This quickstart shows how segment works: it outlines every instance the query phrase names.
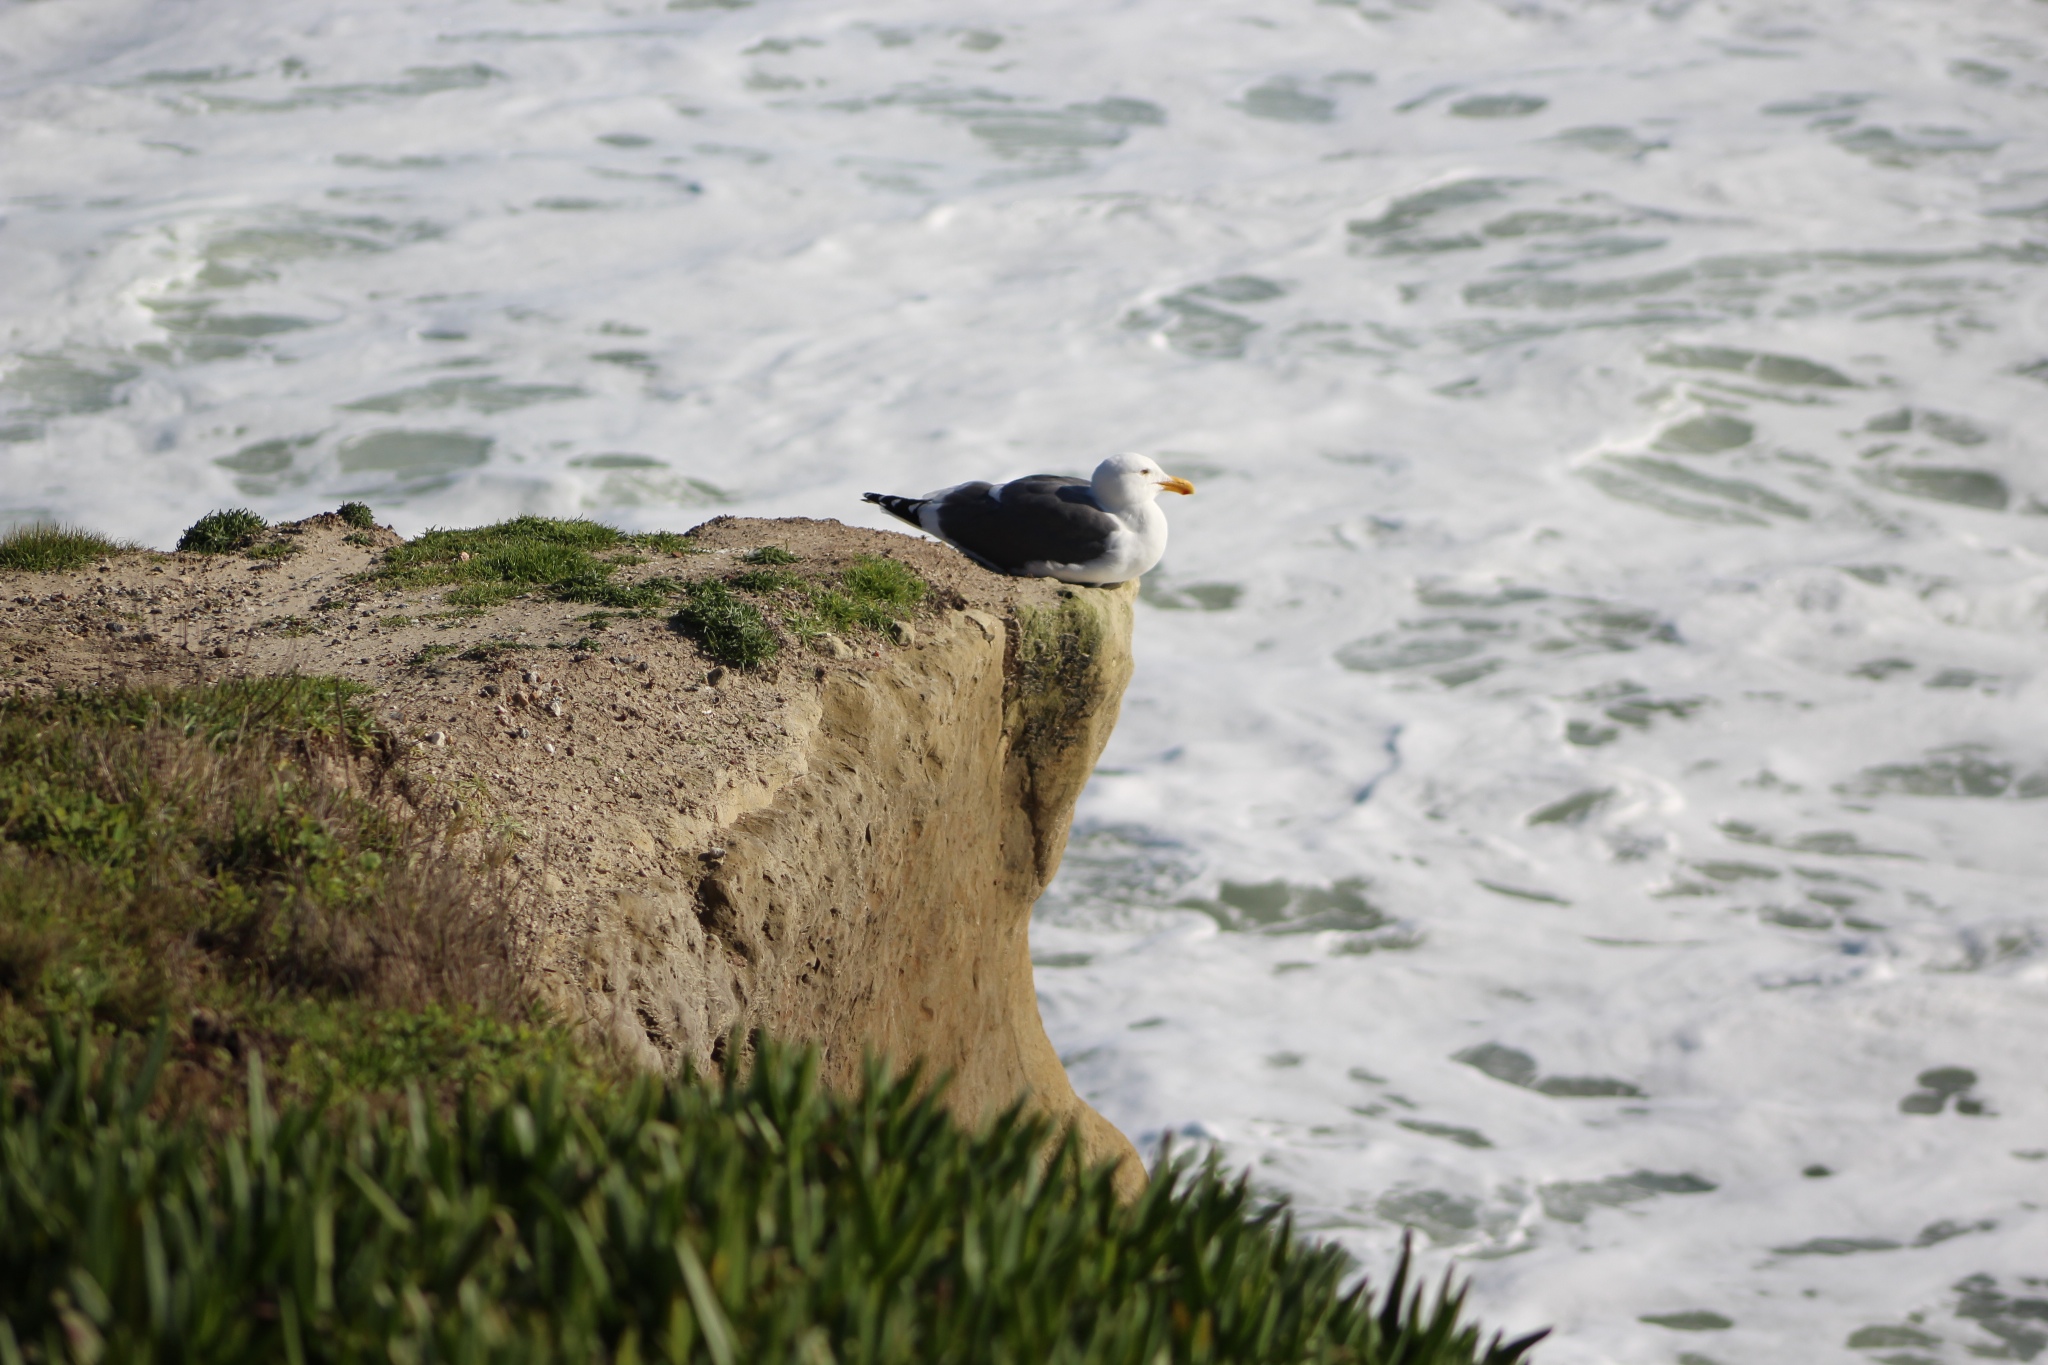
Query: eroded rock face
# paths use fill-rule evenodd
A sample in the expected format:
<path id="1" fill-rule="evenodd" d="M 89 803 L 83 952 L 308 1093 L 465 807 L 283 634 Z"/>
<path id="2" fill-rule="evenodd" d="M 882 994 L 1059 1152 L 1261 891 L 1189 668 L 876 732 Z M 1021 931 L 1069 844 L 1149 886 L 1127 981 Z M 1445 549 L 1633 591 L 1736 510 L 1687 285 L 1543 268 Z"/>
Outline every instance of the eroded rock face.
<path id="1" fill-rule="evenodd" d="M 686 1054 L 711 1062 L 730 1033 L 758 1028 L 819 1044 L 828 1082 L 853 1085 L 870 1050 L 952 1072 L 950 1101 L 962 1118 L 978 1122 L 1023 1097 L 1060 1121 L 1077 1125 L 1091 1158 L 1123 1161 L 1121 1179 L 1135 1189 L 1143 1171 L 1128 1141 L 1075 1095 L 1039 1021 L 1028 943 L 1029 911 L 1060 863 L 1075 802 L 1110 733 L 1129 673 L 1133 589 L 1044 588 L 1000 614 L 972 608 L 943 610 L 877 667 L 827 670 L 815 699 L 789 737 L 793 750 L 752 808 L 717 826 L 694 884 L 622 888 L 615 914 L 596 913 L 583 954 L 592 971 L 587 997 L 622 1044 L 651 1047 L 667 1064 Z"/>
<path id="2" fill-rule="evenodd" d="M 890 555 L 918 571 L 934 589 L 909 629 L 788 648 L 765 668 L 722 672 L 662 619 L 613 618 L 592 643 L 587 606 L 525 598 L 478 613 L 448 610 L 435 590 L 394 591 L 361 578 L 393 536 L 356 536 L 332 517 L 293 528 L 300 552 L 284 560 L 130 554 L 69 574 L 0 573 L 0 690 L 161 683 L 294 670 L 351 676 L 373 687 L 376 713 L 408 747 L 408 791 L 417 803 L 462 803 L 478 834 L 513 845 L 536 986 L 546 998 L 652 1068 L 723 1065 L 727 1045 L 759 1028 L 819 1045 L 828 1082 L 852 1085 L 871 1051 L 953 1073 L 949 1102 L 965 1121 L 981 1121 L 1021 1098 L 1079 1132 L 1091 1159 L 1116 1160 L 1127 1192 L 1145 1179 L 1132 1146 L 1076 1096 L 1040 1024 L 1028 951 L 1028 915 L 1062 857 L 1074 805 L 1112 728 L 1129 671 L 1133 587 L 1098 589 L 994 576 L 930 541 L 825 522 L 717 519 L 692 536 L 706 551 L 620 570 L 618 579 L 725 577 L 740 554 L 771 543 L 796 553 L 807 571 L 828 573 L 862 555 Z"/>

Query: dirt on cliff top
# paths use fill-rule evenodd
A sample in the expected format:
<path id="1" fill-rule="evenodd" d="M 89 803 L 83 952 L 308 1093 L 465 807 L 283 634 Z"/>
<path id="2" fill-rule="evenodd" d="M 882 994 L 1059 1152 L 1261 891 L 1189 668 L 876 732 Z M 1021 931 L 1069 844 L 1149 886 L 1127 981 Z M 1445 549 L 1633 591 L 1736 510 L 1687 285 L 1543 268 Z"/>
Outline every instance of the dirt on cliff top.
<path id="1" fill-rule="evenodd" d="M 682 647 L 691 643 L 653 614 L 632 617 L 536 593 L 482 609 L 445 604 L 446 585 L 409 589 L 390 586 L 373 576 L 385 552 L 405 541 L 385 527 L 359 530 L 332 513 L 275 528 L 261 548 L 286 547 L 289 552 L 269 555 L 121 552 L 77 570 L 46 572 L 0 569 L 0 694 L 119 683 L 190 682 L 246 673 L 313 672 L 349 677 L 380 689 L 440 655 L 545 649 L 567 653 L 614 654 L 626 639 Z M 623 586 L 665 578 L 687 582 L 728 575 L 747 552 L 774 545 L 798 557 L 803 577 L 830 576 L 863 555 L 897 559 L 918 573 L 932 588 L 920 609 L 975 608 L 1005 615 L 1022 603 L 1045 604 L 1057 598 L 1058 584 L 991 573 L 937 542 L 903 534 L 849 527 L 832 520 L 718 517 L 685 533 L 690 546 L 617 567 L 610 581 Z M 788 649 L 758 675 L 768 679 L 815 661 Z M 860 640 L 859 654 L 876 657 L 882 641 Z"/>

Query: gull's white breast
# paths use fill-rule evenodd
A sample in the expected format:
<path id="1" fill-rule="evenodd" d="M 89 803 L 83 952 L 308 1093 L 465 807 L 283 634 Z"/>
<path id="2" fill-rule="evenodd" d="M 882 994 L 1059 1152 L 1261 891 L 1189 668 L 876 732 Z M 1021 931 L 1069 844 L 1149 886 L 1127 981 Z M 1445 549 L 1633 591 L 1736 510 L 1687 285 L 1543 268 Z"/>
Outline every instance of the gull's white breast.
<path id="1" fill-rule="evenodd" d="M 1147 501 L 1127 510 L 1108 512 L 1118 524 L 1101 556 L 1084 564 L 1058 564 L 1051 561 L 1038 561 L 1026 567 L 1033 575 L 1058 577 L 1065 581 L 1110 584 L 1124 582 L 1141 576 L 1157 564 L 1166 549 L 1168 530 L 1165 514 L 1154 502 Z"/>

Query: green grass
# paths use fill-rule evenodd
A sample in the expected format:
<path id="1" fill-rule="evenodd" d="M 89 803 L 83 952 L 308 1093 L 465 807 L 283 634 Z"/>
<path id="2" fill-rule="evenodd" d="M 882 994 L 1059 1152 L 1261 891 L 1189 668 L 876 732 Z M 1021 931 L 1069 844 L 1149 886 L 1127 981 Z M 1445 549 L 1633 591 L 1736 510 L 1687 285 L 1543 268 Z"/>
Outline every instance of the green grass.
<path id="1" fill-rule="evenodd" d="M 670 532 L 648 532 L 631 535 L 625 538 L 630 544 L 654 554 L 674 556 L 701 554 L 704 549 L 687 535 Z"/>
<path id="2" fill-rule="evenodd" d="M 858 601 L 908 612 L 920 604 L 928 591 L 928 586 L 921 577 L 900 562 L 892 559 L 862 556 L 843 574 L 847 592 Z"/>
<path id="3" fill-rule="evenodd" d="M 622 537 L 616 529 L 592 521 L 524 516 L 486 527 L 469 530 L 432 530 L 387 552 L 381 565 L 369 577 L 392 587 L 407 588 L 453 585 L 444 598 L 452 605 L 488 606 L 542 587 L 577 588 L 602 582 L 612 572 L 593 552 L 617 547 Z"/>
<path id="4" fill-rule="evenodd" d="M 758 608 L 740 598 L 727 584 L 707 580 L 690 585 L 684 603 L 671 621 L 675 628 L 695 638 L 706 653 L 721 663 L 738 667 L 758 667 L 779 653 L 779 641 Z"/>
<path id="5" fill-rule="evenodd" d="M 370 689 L 347 679 L 312 676 L 279 677 L 230 679 L 200 687 L 150 690 L 114 689 L 64 691 L 39 699 L 16 697 L 0 703 L 0 736 L 19 736 L 23 729 L 47 725 L 52 734 L 159 730 L 219 748 L 250 741 L 336 742 L 354 751 L 367 751 L 377 746 L 379 730 L 362 701 Z"/>
<path id="6" fill-rule="evenodd" d="M 504 912 L 505 883 L 491 865 L 467 866 L 449 850 L 460 829 L 395 801 L 391 749 L 361 700 L 366 689 L 340 679 L 244 679 L 173 690 L 104 690 L 0 703 L 0 1058 L 34 1055 L 47 1019 L 88 1017 L 102 1031 L 137 1033 L 167 1014 L 204 1060 L 217 1037 L 230 1060 L 245 1044 L 266 1047 L 296 1089 L 379 1087 L 406 1064 L 379 1056 L 379 1039 L 422 1030 L 456 1037 L 479 1025 L 528 1049 L 558 1047 L 559 1031 L 531 1028 Z"/>
<path id="7" fill-rule="evenodd" d="M 430 666 L 440 659 L 458 652 L 457 647 L 452 645 L 430 644 L 419 648 L 408 662 L 413 668 L 421 668 Z"/>
<path id="8" fill-rule="evenodd" d="M 345 523 L 359 530 L 368 530 L 375 527 L 374 511 L 365 503 L 358 501 L 350 501 L 342 504 L 338 510 L 338 514 Z"/>
<path id="9" fill-rule="evenodd" d="M 767 594 L 804 587 L 807 581 L 800 575 L 774 569 L 763 568 L 746 571 L 733 576 L 729 581 L 733 586 L 748 592 L 758 594 Z"/>
<path id="10" fill-rule="evenodd" d="M 553 598 L 641 616 L 654 615 L 682 598 L 671 625 L 696 639 L 713 658 L 732 666 L 757 667 L 776 655 L 780 644 L 762 609 L 737 594 L 780 598 L 778 614 L 793 636 L 808 640 L 824 632 L 881 631 L 914 612 L 929 590 L 923 580 L 899 561 L 862 557 L 832 581 L 819 581 L 782 569 L 800 559 L 779 546 L 763 546 L 741 557 L 753 567 L 722 583 L 686 584 L 666 576 L 624 585 L 611 579 L 617 566 L 643 562 L 637 550 L 674 554 L 698 552 L 688 538 L 660 532 L 634 536 L 593 521 L 525 516 L 474 530 L 434 530 L 389 551 L 365 580 L 395 589 L 444 588 L 443 601 L 451 608 L 477 612 L 538 590 Z M 594 612 L 584 619 L 601 624 L 605 618 Z"/>
<path id="11" fill-rule="evenodd" d="M 445 586 L 444 600 L 453 607 L 485 608 L 540 590 L 557 599 L 646 612 L 662 609 L 680 593 L 680 585 L 666 578 L 628 586 L 609 581 L 618 566 L 643 561 L 631 551 L 644 544 L 656 549 L 687 538 L 660 533 L 635 537 L 594 521 L 524 516 L 473 530 L 433 530 L 388 551 L 380 565 L 365 577 L 384 586 L 410 589 Z"/>
<path id="12" fill-rule="evenodd" d="M 691 597 L 675 620 L 678 627 L 696 636 L 713 657 L 728 664 L 756 664 L 775 654 L 774 637 L 761 610 L 736 595 L 741 592 L 769 600 L 784 627 L 798 640 L 808 642 L 826 633 L 881 632 L 914 613 L 929 591 L 924 579 L 896 560 L 863 556 L 834 578 L 817 579 L 779 566 L 801 562 L 782 548 L 768 545 L 742 556 L 742 561 L 759 566 L 736 573 L 723 583 L 699 583 L 690 589 Z"/>
<path id="13" fill-rule="evenodd" d="M 251 1054 L 241 1121 L 213 1133 L 152 1117 L 151 1086 L 168 1068 L 168 1039 L 114 1054 L 53 1026 L 37 1064 L 6 1063 L 0 1103 L 0 1360 L 17 1361 L 398 1362 L 791 1362 L 795 1365 L 1191 1365 L 1195 1362 L 1332 1365 L 1515 1365 L 1536 1338 L 1503 1343 L 1463 1320 L 1464 1292 L 1414 1285 L 1405 1252 L 1383 1292 L 1356 1283 L 1344 1252 L 1296 1237 L 1288 1215 L 1214 1167 L 1167 1169 L 1134 1205 L 1119 1205 L 1106 1170 L 1083 1170 L 1069 1142 L 1047 1159 L 1048 1129 L 1012 1113 L 977 1135 L 959 1130 L 915 1072 L 892 1079 L 872 1066 L 860 1094 L 839 1098 L 819 1088 L 815 1055 L 765 1044 L 722 1084 L 681 1079 L 594 1087 L 559 1069 L 463 1089 L 456 1103 L 337 1107 L 270 1104 L 262 1064 Z"/>
<path id="14" fill-rule="evenodd" d="M 33 523 L 13 528 L 0 537 L 0 570 L 48 572 L 76 569 L 95 560 L 133 548 L 81 528 L 44 523 Z"/>
<path id="15" fill-rule="evenodd" d="M 239 508 L 214 511 L 203 516 L 183 532 L 177 545 L 177 551 L 207 554 L 225 554 L 248 548 L 268 526 L 267 521 L 252 510 Z"/>
<path id="16" fill-rule="evenodd" d="M 818 584 L 808 586 L 806 605 L 785 616 L 786 625 L 800 638 L 808 638 L 824 632 L 845 633 L 856 630 L 886 631 L 892 622 L 909 617 L 928 593 L 928 585 L 913 571 L 896 560 L 863 556 L 841 574 L 837 586 Z"/>
<path id="17" fill-rule="evenodd" d="M 278 538 L 259 543 L 249 548 L 244 552 L 247 558 L 259 560 L 281 560 L 289 558 L 301 552 L 303 547 L 295 540 Z"/>

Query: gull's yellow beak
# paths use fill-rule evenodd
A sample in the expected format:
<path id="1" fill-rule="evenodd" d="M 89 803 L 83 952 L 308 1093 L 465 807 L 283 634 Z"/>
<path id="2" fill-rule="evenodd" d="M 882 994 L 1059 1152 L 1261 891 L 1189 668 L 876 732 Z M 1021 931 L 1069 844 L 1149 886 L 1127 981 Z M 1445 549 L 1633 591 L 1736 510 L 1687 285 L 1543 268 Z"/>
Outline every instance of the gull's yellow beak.
<path id="1" fill-rule="evenodd" d="M 1181 494 L 1193 494 L 1195 490 L 1194 486 L 1185 479 L 1169 476 L 1162 481 L 1160 487 L 1165 491 Z"/>

